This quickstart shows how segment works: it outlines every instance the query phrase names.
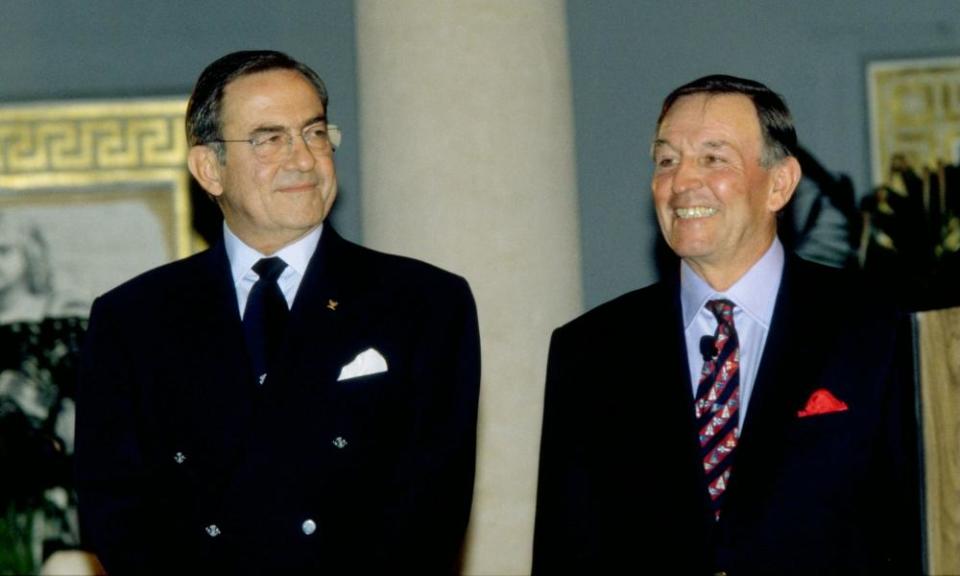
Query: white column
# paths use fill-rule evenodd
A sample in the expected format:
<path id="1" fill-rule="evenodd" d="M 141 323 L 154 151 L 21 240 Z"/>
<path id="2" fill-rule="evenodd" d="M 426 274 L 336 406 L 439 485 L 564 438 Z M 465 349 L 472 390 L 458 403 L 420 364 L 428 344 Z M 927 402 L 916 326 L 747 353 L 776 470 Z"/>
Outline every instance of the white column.
<path id="1" fill-rule="evenodd" d="M 551 329 L 579 314 L 582 300 L 571 94 L 564 4 L 563 0 L 389 0 L 356 0 L 360 112 L 361 195 L 364 244 L 382 250 L 420 258 L 465 276 L 474 290 L 479 308 L 483 363 L 477 484 L 465 568 L 467 574 L 518 574 L 529 573 L 546 357 Z"/>

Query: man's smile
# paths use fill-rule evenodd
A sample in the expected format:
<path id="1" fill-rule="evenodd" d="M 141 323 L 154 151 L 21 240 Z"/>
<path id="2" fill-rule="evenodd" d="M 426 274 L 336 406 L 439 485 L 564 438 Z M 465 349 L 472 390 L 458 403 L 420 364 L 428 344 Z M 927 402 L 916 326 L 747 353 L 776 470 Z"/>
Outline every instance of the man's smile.
<path id="1" fill-rule="evenodd" d="M 674 213 L 677 218 L 682 220 L 698 218 L 703 218 L 711 216 L 717 213 L 719 209 L 715 208 L 702 206 L 692 206 L 694 207 L 675 208 Z"/>

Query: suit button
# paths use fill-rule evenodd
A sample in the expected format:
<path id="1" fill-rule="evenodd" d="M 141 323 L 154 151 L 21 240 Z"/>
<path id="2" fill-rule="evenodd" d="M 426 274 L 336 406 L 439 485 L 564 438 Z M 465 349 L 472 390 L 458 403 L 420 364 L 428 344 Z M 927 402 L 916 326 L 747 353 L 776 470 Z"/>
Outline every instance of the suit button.
<path id="1" fill-rule="evenodd" d="M 218 537 L 221 533 L 219 527 L 215 524 L 211 524 L 205 528 L 206 533 L 212 538 Z"/>
<path id="2" fill-rule="evenodd" d="M 302 530 L 305 535 L 312 535 L 316 530 L 316 523 L 311 519 L 306 519 L 302 524 Z"/>

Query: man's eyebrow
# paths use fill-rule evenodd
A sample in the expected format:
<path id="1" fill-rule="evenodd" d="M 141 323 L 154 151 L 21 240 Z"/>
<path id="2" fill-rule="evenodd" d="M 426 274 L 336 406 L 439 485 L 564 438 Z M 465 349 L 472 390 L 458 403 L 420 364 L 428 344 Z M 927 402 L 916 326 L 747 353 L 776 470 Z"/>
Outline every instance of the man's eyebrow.
<path id="1" fill-rule="evenodd" d="M 251 132 L 251 134 L 271 133 L 284 132 L 288 129 L 285 126 L 273 124 L 266 124 L 255 127 Z M 300 128 L 301 130 L 309 126 L 320 123 L 326 123 L 326 118 L 325 114 L 319 114 L 309 119 L 302 124 Z"/>
<path id="2" fill-rule="evenodd" d="M 673 146 L 667 139 L 658 138 L 653 141 L 652 145 L 652 149 L 654 150 L 665 147 L 673 148 Z"/>
<path id="3" fill-rule="evenodd" d="M 666 148 L 673 150 L 674 148 L 668 140 L 661 138 L 656 138 L 651 145 L 650 152 L 651 156 L 655 156 L 659 150 Z"/>
<path id="4" fill-rule="evenodd" d="M 320 114 L 308 120 L 300 127 L 305 128 L 314 124 L 321 123 L 326 123 L 327 119 L 325 114 Z"/>
<path id="5" fill-rule="evenodd" d="M 280 125 L 261 125 L 256 127 L 251 131 L 251 135 L 266 133 L 272 133 L 283 132 L 287 129 Z"/>
<path id="6" fill-rule="evenodd" d="M 710 140 L 703 143 L 703 147 L 714 150 L 729 147 L 730 143 L 724 140 Z"/>

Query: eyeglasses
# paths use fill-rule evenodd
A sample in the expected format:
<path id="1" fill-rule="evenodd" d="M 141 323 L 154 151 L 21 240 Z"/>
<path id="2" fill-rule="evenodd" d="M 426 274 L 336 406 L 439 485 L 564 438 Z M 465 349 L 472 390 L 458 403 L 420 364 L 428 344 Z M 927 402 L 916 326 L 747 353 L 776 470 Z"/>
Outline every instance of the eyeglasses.
<path id="1" fill-rule="evenodd" d="M 249 143 L 257 159 L 266 162 L 275 162 L 284 160 L 291 155 L 293 148 L 293 135 L 287 131 L 277 130 L 268 130 L 256 134 L 248 139 L 220 139 L 210 140 L 205 143 Z M 322 155 L 331 155 L 341 142 L 342 134 L 340 129 L 336 125 L 328 124 L 314 124 L 306 128 L 300 133 L 305 144 L 312 153 Z"/>

